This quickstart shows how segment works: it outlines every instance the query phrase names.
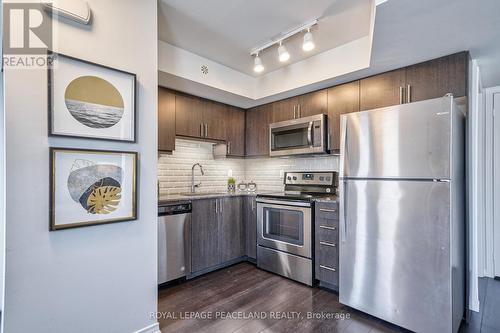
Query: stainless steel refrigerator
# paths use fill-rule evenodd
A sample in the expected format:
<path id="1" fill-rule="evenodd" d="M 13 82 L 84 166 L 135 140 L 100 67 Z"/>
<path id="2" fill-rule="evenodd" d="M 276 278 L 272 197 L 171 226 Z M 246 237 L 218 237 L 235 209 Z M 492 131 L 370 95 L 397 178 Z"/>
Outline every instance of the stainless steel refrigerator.
<path id="1" fill-rule="evenodd" d="M 345 115 L 341 117 L 340 196 L 340 237 L 339 298 L 341 303 L 416 332 L 457 332 L 464 312 L 465 268 L 465 160 L 465 112 L 451 96 Z"/>

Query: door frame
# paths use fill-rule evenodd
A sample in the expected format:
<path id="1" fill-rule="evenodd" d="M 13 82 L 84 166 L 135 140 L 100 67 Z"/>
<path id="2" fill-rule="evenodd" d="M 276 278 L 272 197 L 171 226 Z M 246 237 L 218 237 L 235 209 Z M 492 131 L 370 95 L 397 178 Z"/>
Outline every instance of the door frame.
<path id="1" fill-rule="evenodd" d="M 486 207 L 485 212 L 484 235 L 484 276 L 489 277 L 500 276 L 500 249 L 495 249 L 495 232 L 499 234 L 500 222 L 500 209 L 495 212 L 495 198 L 500 195 L 500 189 L 495 192 L 494 184 L 500 175 L 495 172 L 495 165 L 498 164 L 500 169 L 500 157 L 495 155 L 495 151 L 500 148 L 495 146 L 495 134 L 500 135 L 500 105 L 495 105 L 494 100 L 500 96 L 500 86 L 485 89 L 486 101 L 486 135 L 485 178 L 494 181 L 485 181 L 486 196 L 485 201 Z M 495 132 L 495 120 L 498 124 L 498 128 Z"/>

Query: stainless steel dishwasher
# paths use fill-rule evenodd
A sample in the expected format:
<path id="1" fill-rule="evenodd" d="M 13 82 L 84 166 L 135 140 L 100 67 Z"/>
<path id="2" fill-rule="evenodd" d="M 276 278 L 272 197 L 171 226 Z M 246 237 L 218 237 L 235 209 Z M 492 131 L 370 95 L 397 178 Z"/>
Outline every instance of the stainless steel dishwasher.
<path id="1" fill-rule="evenodd" d="M 191 214 L 192 208 L 191 203 L 178 204 L 161 206 L 158 207 L 158 284 L 160 284 L 186 276 L 190 273 L 191 263 Z"/>

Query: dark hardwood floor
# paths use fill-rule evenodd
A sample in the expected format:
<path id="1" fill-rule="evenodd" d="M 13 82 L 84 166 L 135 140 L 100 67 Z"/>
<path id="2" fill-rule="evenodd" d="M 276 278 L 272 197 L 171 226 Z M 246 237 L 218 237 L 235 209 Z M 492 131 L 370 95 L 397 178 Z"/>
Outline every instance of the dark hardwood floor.
<path id="1" fill-rule="evenodd" d="M 282 277 L 263 271 L 248 263 L 243 263 L 199 277 L 181 284 L 160 289 L 159 294 L 158 307 L 161 332 L 215 332 L 219 333 L 282 332 L 327 332 L 356 333 L 409 332 L 405 330 L 340 304 L 336 294 L 317 288 L 311 288 Z M 468 326 L 464 326 L 460 332 L 500 332 L 491 327 L 481 330 L 482 322 L 477 323 L 478 317 Z M 500 321 L 498 306 L 493 313 L 483 311 L 482 321 Z M 307 318 L 310 312 L 322 317 L 316 318 Z M 338 316 L 330 319 L 324 317 L 325 315 Z M 485 290 L 481 293 L 485 296 Z"/>

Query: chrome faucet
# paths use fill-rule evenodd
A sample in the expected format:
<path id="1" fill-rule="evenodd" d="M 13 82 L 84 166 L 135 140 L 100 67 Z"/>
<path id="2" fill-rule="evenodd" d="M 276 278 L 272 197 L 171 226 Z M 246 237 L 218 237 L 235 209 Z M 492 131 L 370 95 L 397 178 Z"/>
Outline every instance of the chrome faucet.
<path id="1" fill-rule="evenodd" d="M 204 171 L 202 165 L 198 163 L 197 163 L 192 166 L 191 183 L 191 193 L 195 193 L 195 189 L 201 185 L 201 182 L 200 182 L 197 184 L 194 183 L 194 170 L 196 166 L 199 166 L 200 168 L 201 174 L 204 175 Z"/>

